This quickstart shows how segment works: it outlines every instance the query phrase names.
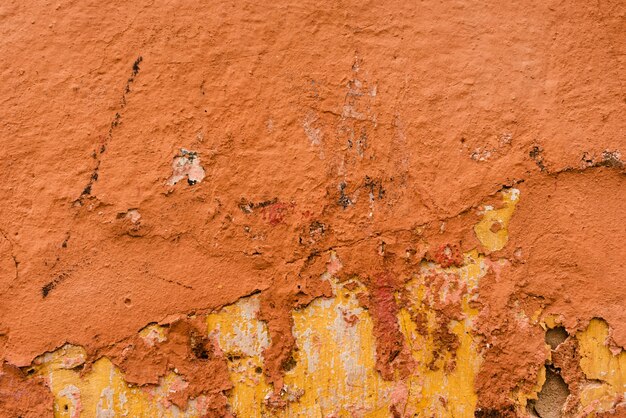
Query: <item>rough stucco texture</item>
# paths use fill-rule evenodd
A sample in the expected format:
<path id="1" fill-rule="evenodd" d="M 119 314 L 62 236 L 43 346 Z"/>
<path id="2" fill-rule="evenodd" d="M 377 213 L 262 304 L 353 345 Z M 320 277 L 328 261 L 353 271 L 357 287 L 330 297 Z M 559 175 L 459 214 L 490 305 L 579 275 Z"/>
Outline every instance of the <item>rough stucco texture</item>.
<path id="1" fill-rule="evenodd" d="M 623 154 L 626 150 L 626 4 L 622 1 L 287 1 L 259 2 L 237 1 L 5 1 L 0 3 L 0 391 L 0 415 L 10 417 L 206 416 L 211 417 L 557 417 L 626 416 L 623 405 L 626 388 L 626 181 Z"/>

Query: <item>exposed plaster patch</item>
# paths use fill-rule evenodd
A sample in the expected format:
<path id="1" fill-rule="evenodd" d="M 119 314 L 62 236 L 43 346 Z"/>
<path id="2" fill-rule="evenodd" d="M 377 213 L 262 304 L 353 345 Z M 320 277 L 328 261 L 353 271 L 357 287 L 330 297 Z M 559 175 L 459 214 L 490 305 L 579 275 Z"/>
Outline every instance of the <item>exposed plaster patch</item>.
<path id="1" fill-rule="evenodd" d="M 166 184 L 172 186 L 186 178 L 189 185 L 193 185 L 202 181 L 205 177 L 205 170 L 200 164 L 200 158 L 197 152 L 188 150 L 181 148 L 179 154 L 174 157 L 172 164 L 172 174 Z"/>
<path id="2" fill-rule="evenodd" d="M 546 332 L 546 338 L 545 336 L 546 343 L 550 346 L 552 350 L 556 349 L 559 345 L 567 339 L 568 334 L 564 327 L 558 326 L 553 328 L 549 328 Z"/>
<path id="3" fill-rule="evenodd" d="M 318 118 L 313 112 L 309 112 L 302 122 L 302 126 L 305 133 L 310 142 L 311 145 L 320 145 L 323 140 L 323 133 L 321 128 L 314 126 L 317 124 Z"/>

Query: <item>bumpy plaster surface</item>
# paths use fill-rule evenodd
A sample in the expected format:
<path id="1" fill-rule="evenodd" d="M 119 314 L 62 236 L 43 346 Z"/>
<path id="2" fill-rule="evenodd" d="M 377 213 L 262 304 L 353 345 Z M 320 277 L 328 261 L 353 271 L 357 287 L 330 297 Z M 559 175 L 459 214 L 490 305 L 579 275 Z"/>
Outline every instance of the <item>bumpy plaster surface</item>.
<path id="1" fill-rule="evenodd" d="M 259 417 L 269 416 L 374 417 L 587 417 L 624 415 L 626 323 L 624 311 L 626 214 L 623 151 L 626 146 L 625 64 L 626 7 L 621 1 L 591 2 L 352 2 L 194 3 L 193 2 L 5 2 L 0 5 L 0 44 L 6 60 L 0 63 L 1 179 L 0 198 L 0 417 L 112 417 L 116 416 Z"/>

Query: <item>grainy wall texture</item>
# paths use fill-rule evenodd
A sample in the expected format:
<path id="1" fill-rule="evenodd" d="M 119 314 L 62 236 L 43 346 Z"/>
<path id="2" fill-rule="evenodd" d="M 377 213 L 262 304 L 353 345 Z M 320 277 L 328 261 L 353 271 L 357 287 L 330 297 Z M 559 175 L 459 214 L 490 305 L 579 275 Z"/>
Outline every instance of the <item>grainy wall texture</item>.
<path id="1" fill-rule="evenodd" d="M 151 1 L 3 0 L 0 9 L 0 417 L 593 417 L 626 416 L 626 158 L 626 3 L 622 0 L 294 1 Z"/>

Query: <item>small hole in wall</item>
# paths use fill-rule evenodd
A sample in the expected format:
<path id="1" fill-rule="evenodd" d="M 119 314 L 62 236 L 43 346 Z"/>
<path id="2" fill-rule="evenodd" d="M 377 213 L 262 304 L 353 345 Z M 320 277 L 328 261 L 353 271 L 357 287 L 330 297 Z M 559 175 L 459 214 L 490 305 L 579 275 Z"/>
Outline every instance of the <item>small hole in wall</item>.
<path id="1" fill-rule="evenodd" d="M 69 410 L 69 406 L 66 404 L 65 403 L 64 408 L 65 411 Z"/>
<path id="2" fill-rule="evenodd" d="M 282 369 L 285 371 L 289 371 L 296 367 L 297 363 L 293 356 L 290 356 L 289 358 L 285 360 L 282 364 Z"/>
<path id="3" fill-rule="evenodd" d="M 545 342 L 550 346 L 552 350 L 556 349 L 559 345 L 567 339 L 568 334 L 565 328 L 561 326 L 557 326 L 557 327 L 549 329 L 546 332 L 545 338 Z"/>
<path id="4" fill-rule="evenodd" d="M 207 350 L 203 347 L 199 347 L 201 348 L 196 348 L 194 351 L 195 356 L 199 359 L 203 360 L 207 360 L 209 358 L 209 354 Z"/>
<path id="5" fill-rule="evenodd" d="M 538 399 L 529 403 L 529 412 L 533 417 L 546 418 L 559 418 L 563 416 L 562 408 L 565 404 L 570 393 L 569 389 L 560 374 L 558 369 L 550 367 L 546 367 L 546 380 L 541 390 L 538 395 Z"/>
<path id="6" fill-rule="evenodd" d="M 127 307 L 131 307 L 132 305 L 132 300 L 128 297 L 124 299 L 124 303 Z"/>
<path id="7" fill-rule="evenodd" d="M 211 347 L 207 346 L 208 340 L 207 338 L 197 338 L 192 334 L 191 341 L 191 349 L 196 358 L 200 360 L 207 360 L 211 357 L 210 348 Z M 233 362 L 235 356 L 229 355 L 226 357 Z M 238 359 L 241 357 L 237 356 L 237 358 Z"/>

